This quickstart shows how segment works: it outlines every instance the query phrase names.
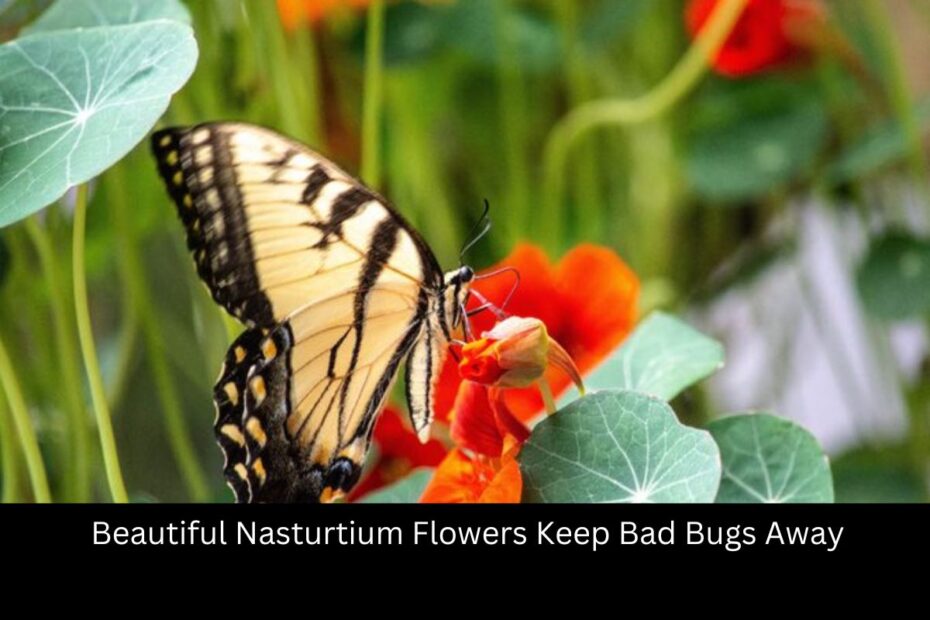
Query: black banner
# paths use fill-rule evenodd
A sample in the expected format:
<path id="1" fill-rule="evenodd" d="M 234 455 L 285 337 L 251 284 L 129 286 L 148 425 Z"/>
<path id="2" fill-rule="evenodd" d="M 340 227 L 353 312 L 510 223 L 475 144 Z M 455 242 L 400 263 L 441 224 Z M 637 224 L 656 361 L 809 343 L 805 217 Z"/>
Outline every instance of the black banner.
<path id="1" fill-rule="evenodd" d="M 930 505 L 399 505 L 247 506 L 225 505 L 12 505 L 0 506 L 4 557 L 42 558 L 47 551 L 59 557 L 90 557 L 94 554 L 175 557 L 179 554 L 310 554 L 314 557 L 360 557 L 481 553 L 516 558 L 569 556 L 595 558 L 744 557 L 817 558 L 903 557 L 926 558 L 930 550 Z"/>

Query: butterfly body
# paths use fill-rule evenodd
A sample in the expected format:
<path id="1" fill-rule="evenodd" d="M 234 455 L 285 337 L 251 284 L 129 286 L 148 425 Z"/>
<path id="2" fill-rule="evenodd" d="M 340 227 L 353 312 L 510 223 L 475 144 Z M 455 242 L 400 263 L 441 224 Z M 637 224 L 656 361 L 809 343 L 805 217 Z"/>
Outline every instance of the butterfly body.
<path id="1" fill-rule="evenodd" d="M 407 395 L 412 424 L 423 440 L 429 435 L 434 387 L 448 343 L 464 322 L 462 312 L 474 274 L 467 266 L 444 274 L 425 241 L 386 201 L 311 149 L 263 128 L 240 123 L 212 123 L 189 128 L 171 128 L 154 133 L 152 143 L 162 177 L 176 203 L 198 271 L 215 301 L 248 327 L 230 347 L 213 393 L 217 411 L 215 433 L 225 456 L 225 476 L 239 501 L 317 501 L 350 489 L 360 475 L 375 420 L 404 361 L 407 366 Z"/>

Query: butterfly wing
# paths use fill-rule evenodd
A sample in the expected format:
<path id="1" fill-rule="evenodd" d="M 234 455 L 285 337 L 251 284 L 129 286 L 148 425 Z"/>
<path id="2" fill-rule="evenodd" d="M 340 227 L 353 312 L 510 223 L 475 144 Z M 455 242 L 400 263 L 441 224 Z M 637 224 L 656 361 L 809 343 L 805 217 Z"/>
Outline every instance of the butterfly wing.
<path id="1" fill-rule="evenodd" d="M 430 337 L 427 351 L 422 343 L 433 330 L 443 278 L 437 262 L 421 238 L 386 202 L 327 160 L 303 146 L 262 128 L 236 123 L 222 123 L 157 131 L 152 140 L 162 176 L 178 207 L 200 275 L 219 304 L 249 326 L 229 350 L 215 390 L 217 437 L 226 457 L 225 474 L 239 501 L 296 501 L 317 499 L 329 490 L 348 490 L 358 477 L 375 418 L 397 374 L 399 364 L 415 349 L 417 359 L 431 358 L 422 373 L 432 372 L 442 353 L 438 337 Z M 431 397 L 417 393 L 417 427 L 422 428 L 431 418 Z M 417 385 L 432 386 L 433 375 L 416 381 Z"/>
<path id="2" fill-rule="evenodd" d="M 270 325 L 284 319 L 305 304 L 358 279 L 364 259 L 376 247 L 376 232 L 393 248 L 390 255 L 382 257 L 389 270 L 433 291 L 441 288 L 442 274 L 434 255 L 420 237 L 387 202 L 331 162 L 306 147 L 263 128 L 240 123 L 212 123 L 189 128 L 171 128 L 154 133 L 152 143 L 161 174 L 178 207 L 200 275 L 219 304 L 248 325 Z M 379 232 L 377 225 L 388 222 Z"/>

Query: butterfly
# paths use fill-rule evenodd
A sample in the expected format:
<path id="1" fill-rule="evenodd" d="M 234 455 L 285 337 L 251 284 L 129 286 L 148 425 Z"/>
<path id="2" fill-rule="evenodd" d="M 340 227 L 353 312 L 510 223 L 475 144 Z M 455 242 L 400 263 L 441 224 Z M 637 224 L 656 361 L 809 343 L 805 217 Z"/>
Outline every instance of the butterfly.
<path id="1" fill-rule="evenodd" d="M 205 282 L 216 302 L 247 326 L 229 347 L 214 389 L 215 435 L 225 457 L 224 475 L 238 502 L 323 502 L 350 490 L 359 478 L 376 419 L 402 366 L 406 362 L 406 395 L 412 424 L 422 441 L 428 439 L 437 377 L 449 345 L 467 322 L 465 307 L 475 273 L 466 265 L 445 274 L 427 243 L 386 200 L 307 146 L 269 130 L 244 123 L 220 122 L 155 131 L 151 140 L 160 173 L 180 215 L 200 278 Z"/>

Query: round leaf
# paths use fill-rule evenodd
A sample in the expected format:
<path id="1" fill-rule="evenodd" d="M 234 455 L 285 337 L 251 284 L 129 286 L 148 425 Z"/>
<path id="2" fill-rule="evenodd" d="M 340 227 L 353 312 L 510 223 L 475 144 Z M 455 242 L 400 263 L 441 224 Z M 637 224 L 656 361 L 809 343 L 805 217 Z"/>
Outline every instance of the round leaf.
<path id="1" fill-rule="evenodd" d="M 712 502 L 716 495 L 720 477 L 720 457 L 716 446 L 708 432 L 680 425 L 672 409 L 664 402 L 646 395 L 628 391 L 602 391 L 581 398 L 537 425 L 518 456 L 524 480 L 523 501 L 533 502 Z"/>
<path id="2" fill-rule="evenodd" d="M 876 317 L 887 319 L 903 319 L 930 312 L 930 241 L 916 238 L 904 232 L 889 232 L 873 242 L 857 274 L 857 284 L 860 296 L 867 310 Z"/>
<path id="3" fill-rule="evenodd" d="M 185 6 L 177 0 L 58 0 L 24 31 L 23 34 L 86 27 L 132 24 L 159 19 L 175 20 L 187 24 L 191 22 L 190 14 Z"/>
<path id="4" fill-rule="evenodd" d="M 691 118 L 692 134 L 686 157 L 687 176 L 694 191 L 707 200 L 733 203 L 767 194 L 790 183 L 810 170 L 828 138 L 828 117 L 821 101 L 811 95 L 809 82 L 794 83 L 775 79 L 737 83 L 726 81 L 716 82 L 710 94 L 698 101 Z"/>
<path id="5" fill-rule="evenodd" d="M 431 468 L 418 468 L 402 479 L 386 487 L 368 494 L 361 499 L 361 503 L 417 503 L 435 471 Z"/>
<path id="6" fill-rule="evenodd" d="M 634 332 L 611 356 L 584 379 L 587 389 L 600 389 L 619 388 L 648 394 L 669 401 L 686 388 L 709 376 L 723 366 L 724 352 L 720 343 L 706 336 L 670 315 L 660 312 L 654 312 L 636 328 Z M 573 390 L 559 401 L 564 405 L 578 398 L 578 390 Z"/>
<path id="7" fill-rule="evenodd" d="M 717 503 L 797 503 L 832 502 L 834 498 L 832 478 L 828 461 L 815 438 L 803 428 L 786 419 L 763 413 L 753 413 L 730 416 L 713 421 L 708 427 L 719 447 L 723 465 L 723 476 L 717 496 Z"/>
<path id="8" fill-rule="evenodd" d="M 197 49 L 191 28 L 177 22 L 159 20 L 133 25 L 57 31 L 32 35 L 0 46 L 0 140 L 0 227 L 22 219 L 61 197 L 70 186 L 86 182 L 114 164 L 143 139 L 167 107 L 171 96 L 186 82 L 196 65 Z"/>

